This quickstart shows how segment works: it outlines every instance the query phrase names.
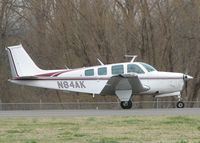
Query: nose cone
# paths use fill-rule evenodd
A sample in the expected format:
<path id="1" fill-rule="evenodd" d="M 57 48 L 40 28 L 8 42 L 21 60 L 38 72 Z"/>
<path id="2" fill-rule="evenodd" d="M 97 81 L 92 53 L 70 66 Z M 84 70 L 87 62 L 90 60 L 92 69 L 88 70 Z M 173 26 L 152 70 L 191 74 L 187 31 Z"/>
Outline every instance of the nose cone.
<path id="1" fill-rule="evenodd" d="M 188 79 L 193 79 L 193 77 L 188 75 L 187 76 Z"/>
<path id="2" fill-rule="evenodd" d="M 188 80 L 193 79 L 193 77 L 189 75 L 184 74 L 184 80 Z"/>

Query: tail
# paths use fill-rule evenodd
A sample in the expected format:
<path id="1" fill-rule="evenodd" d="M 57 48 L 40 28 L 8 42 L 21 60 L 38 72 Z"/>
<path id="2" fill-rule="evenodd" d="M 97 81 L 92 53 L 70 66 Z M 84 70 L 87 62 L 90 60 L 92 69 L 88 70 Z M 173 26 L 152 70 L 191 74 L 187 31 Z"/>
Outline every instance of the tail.
<path id="1" fill-rule="evenodd" d="M 11 46 L 6 48 L 6 50 L 8 54 L 9 61 L 11 70 L 12 78 L 19 77 L 28 76 L 32 76 L 42 72 L 44 70 L 42 70 L 35 65 L 37 64 L 35 64 L 27 53 L 22 46 L 23 45 L 18 45 L 14 46 Z"/>

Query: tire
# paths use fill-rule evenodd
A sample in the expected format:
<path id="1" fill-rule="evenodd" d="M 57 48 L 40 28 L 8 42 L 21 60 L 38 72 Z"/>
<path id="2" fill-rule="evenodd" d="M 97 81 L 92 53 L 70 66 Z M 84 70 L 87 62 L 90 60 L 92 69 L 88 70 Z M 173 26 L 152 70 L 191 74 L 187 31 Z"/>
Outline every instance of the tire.
<path id="1" fill-rule="evenodd" d="M 132 106 L 132 101 L 130 100 L 128 101 L 122 101 L 120 104 L 123 109 L 130 109 Z"/>
<path id="2" fill-rule="evenodd" d="M 179 108 L 184 108 L 185 105 L 184 104 L 182 101 L 178 101 L 176 105 L 178 109 Z"/>

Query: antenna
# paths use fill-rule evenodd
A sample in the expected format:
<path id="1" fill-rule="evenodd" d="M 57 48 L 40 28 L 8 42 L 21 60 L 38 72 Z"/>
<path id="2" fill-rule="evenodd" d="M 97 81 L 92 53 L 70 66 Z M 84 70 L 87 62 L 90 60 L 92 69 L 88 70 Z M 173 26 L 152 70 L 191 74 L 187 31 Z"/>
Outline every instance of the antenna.
<path id="1" fill-rule="evenodd" d="M 101 60 L 97 58 L 97 59 L 100 64 L 100 65 L 104 65 L 102 61 Z"/>
<path id="2" fill-rule="evenodd" d="M 69 69 L 68 66 L 65 65 L 65 68 L 68 69 Z"/>
<path id="3" fill-rule="evenodd" d="M 125 57 L 129 57 L 132 58 L 130 62 L 131 63 L 133 63 L 137 56 L 138 55 L 125 55 Z"/>

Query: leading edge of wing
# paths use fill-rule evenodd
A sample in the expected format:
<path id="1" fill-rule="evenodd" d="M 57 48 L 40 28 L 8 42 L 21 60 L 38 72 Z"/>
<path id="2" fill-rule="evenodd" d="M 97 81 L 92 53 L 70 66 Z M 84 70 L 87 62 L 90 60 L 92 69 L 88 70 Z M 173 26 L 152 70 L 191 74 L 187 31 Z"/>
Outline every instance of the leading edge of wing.
<path id="1" fill-rule="evenodd" d="M 100 94 L 104 95 L 108 94 L 111 95 L 115 95 L 115 91 L 118 90 L 132 90 L 132 93 L 138 93 L 146 91 L 150 89 L 148 86 L 142 85 L 141 81 L 140 80 L 136 74 L 119 74 L 121 75 L 112 76 L 108 81 L 104 88 L 102 90 Z"/>

